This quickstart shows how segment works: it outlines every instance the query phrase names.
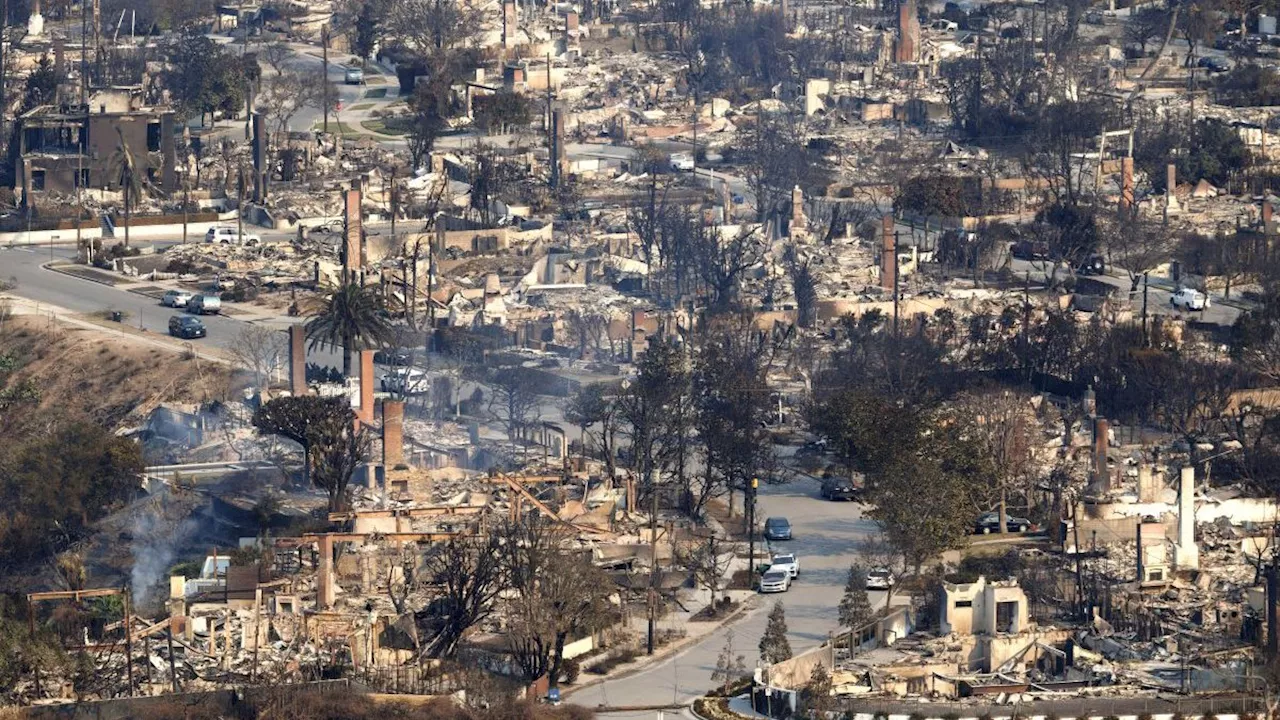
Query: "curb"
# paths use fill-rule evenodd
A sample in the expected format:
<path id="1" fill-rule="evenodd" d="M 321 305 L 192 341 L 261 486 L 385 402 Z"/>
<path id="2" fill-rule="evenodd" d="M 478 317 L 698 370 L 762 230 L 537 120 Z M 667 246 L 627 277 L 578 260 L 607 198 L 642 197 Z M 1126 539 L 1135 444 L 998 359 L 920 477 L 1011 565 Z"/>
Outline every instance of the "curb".
<path id="1" fill-rule="evenodd" d="M 163 350 L 180 354 L 189 352 L 199 359 L 227 365 L 233 368 L 238 368 L 230 359 L 208 351 L 195 350 L 190 343 L 182 344 L 168 341 L 169 335 L 152 332 L 140 332 L 136 333 L 124 330 L 112 323 L 91 321 L 85 315 L 67 311 L 54 305 L 34 302 L 18 295 L 0 295 L 0 299 L 23 304 L 31 308 L 33 312 L 27 313 L 17 312 L 13 314 L 40 317 L 48 317 L 62 324 L 114 335 L 136 343 L 148 345 Z"/>
<path id="2" fill-rule="evenodd" d="M 119 285 L 91 277 L 84 276 L 62 270 L 59 266 L 65 266 L 67 263 L 60 261 L 50 261 L 40 265 L 41 269 L 60 274 L 75 279 L 94 283 L 115 289 L 119 289 Z"/>
<path id="3" fill-rule="evenodd" d="M 610 676 L 601 676 L 585 683 L 579 684 L 570 689 L 562 689 L 562 698 L 567 699 L 578 692 L 605 682 L 624 679 L 648 670 L 662 662 L 667 660 L 704 641 L 712 634 L 727 626 L 740 620 L 754 607 L 753 599 L 743 603 L 739 609 L 716 625 L 708 632 L 700 636 L 686 639 L 669 647 L 667 651 L 661 654 L 656 654 L 637 665 Z M 690 707 L 690 702 L 680 706 L 672 705 L 666 707 Z"/>

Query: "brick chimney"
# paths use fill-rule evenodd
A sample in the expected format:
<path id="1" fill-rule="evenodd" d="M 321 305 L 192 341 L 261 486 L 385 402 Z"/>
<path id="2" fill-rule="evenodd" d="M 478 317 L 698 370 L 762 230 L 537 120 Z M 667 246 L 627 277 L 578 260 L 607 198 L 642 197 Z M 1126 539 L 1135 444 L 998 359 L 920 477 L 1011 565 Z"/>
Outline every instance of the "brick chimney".
<path id="1" fill-rule="evenodd" d="M 880 279 L 882 288 L 890 292 L 894 290 L 897 268 L 894 227 L 894 220 L 891 215 L 887 215 L 882 218 L 882 250 Z"/>
<path id="2" fill-rule="evenodd" d="M 403 433 L 404 401 L 383 400 L 382 434 L 383 454 L 383 464 L 386 469 L 390 470 L 404 463 L 403 454 Z"/>
<path id="3" fill-rule="evenodd" d="M 319 559 L 317 573 L 316 609 L 322 611 L 333 607 L 335 600 L 335 583 L 333 561 L 333 541 L 332 536 L 325 534 L 320 536 L 318 541 Z"/>
<path id="4" fill-rule="evenodd" d="M 374 350 L 360 350 L 359 355 L 359 406 L 357 415 L 361 423 L 368 425 L 372 423 L 374 414 L 373 400 L 374 386 L 374 377 L 373 360 Z"/>
<path id="5" fill-rule="evenodd" d="M 306 370 L 305 365 L 306 360 L 305 349 L 305 330 L 302 324 L 293 324 L 289 328 L 290 391 L 295 397 L 307 394 Z"/>
<path id="6" fill-rule="evenodd" d="M 1094 423 L 1094 462 L 1095 484 L 1099 491 L 1108 492 L 1111 488 L 1110 475 L 1108 467 L 1107 456 L 1109 445 L 1109 424 L 1106 418 L 1098 417 Z"/>
<path id="7" fill-rule="evenodd" d="M 1125 157 L 1121 159 L 1121 192 L 1119 208 L 1122 213 L 1132 212 L 1134 202 L 1134 163 L 1132 157 Z"/>
<path id="8" fill-rule="evenodd" d="M 357 189 L 344 191 L 344 218 L 346 226 L 345 237 L 345 250 L 343 256 L 344 281 L 350 282 L 358 281 L 358 273 L 363 264 L 363 248 L 361 208 L 361 191 Z"/>

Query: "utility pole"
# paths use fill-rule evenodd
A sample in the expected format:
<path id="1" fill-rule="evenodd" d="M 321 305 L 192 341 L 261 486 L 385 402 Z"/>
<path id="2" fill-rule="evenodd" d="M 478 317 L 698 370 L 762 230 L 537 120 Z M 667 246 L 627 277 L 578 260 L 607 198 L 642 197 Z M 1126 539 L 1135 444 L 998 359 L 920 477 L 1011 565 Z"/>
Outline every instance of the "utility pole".
<path id="1" fill-rule="evenodd" d="M 552 58 L 549 52 L 546 59 L 547 64 L 546 73 L 546 114 L 547 144 L 549 160 L 550 184 L 553 188 L 558 188 L 560 181 L 560 170 L 558 160 L 558 152 L 555 122 L 553 110 L 552 77 Z"/>
<path id="2" fill-rule="evenodd" d="M 8 29 L 9 23 L 10 5 L 9 0 L 0 0 L 0 102 L 5 98 L 9 79 L 7 61 L 9 57 L 8 39 L 9 35 Z M 0 137 L 5 135 L 4 113 L 0 111 Z"/>
<path id="3" fill-rule="evenodd" d="M 747 512 L 747 532 L 749 545 L 748 572 L 749 581 L 754 587 L 755 577 L 755 558 L 754 554 L 755 542 L 755 497 L 758 484 L 758 478 L 752 478 L 749 484 L 746 500 Z"/>
<path id="4" fill-rule="evenodd" d="M 329 31 L 327 23 L 321 27 L 322 61 L 322 80 L 323 132 L 328 132 L 329 100 L 328 63 Z"/>
<path id="5" fill-rule="evenodd" d="M 445 229 L 443 222 L 443 212 L 436 214 L 434 221 L 437 225 L 435 235 L 428 243 L 428 312 L 429 332 L 433 347 L 434 331 L 436 313 L 433 298 L 435 269 L 434 260 L 437 240 L 443 241 Z M 415 293 L 416 291 L 416 280 L 415 282 Z"/>
<path id="6" fill-rule="evenodd" d="M 899 232 L 895 230 L 894 235 L 892 266 L 894 270 L 893 287 L 893 329 L 895 337 L 899 334 L 899 312 L 900 284 L 899 279 L 901 274 L 899 271 Z"/>
<path id="7" fill-rule="evenodd" d="M 389 179 L 390 187 L 390 195 L 388 203 L 391 217 L 391 231 L 394 244 L 396 236 L 397 195 L 396 194 L 396 169 L 393 165 L 390 170 L 390 175 Z"/>
<path id="8" fill-rule="evenodd" d="M 650 585 L 648 593 L 648 617 L 647 654 L 651 656 L 654 652 L 657 596 L 657 566 L 656 531 L 657 527 L 656 522 L 658 506 L 656 486 L 651 480 L 649 489 L 651 496 L 651 509 L 649 527 L 651 535 L 651 564 Z"/>
<path id="9" fill-rule="evenodd" d="M 77 173 L 74 185 L 77 199 L 76 234 L 77 250 L 81 250 L 83 243 L 81 225 L 83 210 L 82 194 L 85 183 L 83 166 L 84 156 L 86 152 L 86 138 L 89 126 L 89 119 L 87 101 L 88 74 L 87 65 L 87 12 L 88 0 L 81 0 L 80 98 L 79 103 L 84 113 L 83 124 L 79 130 L 77 137 Z"/>
<path id="10" fill-rule="evenodd" d="M 1073 543 L 1075 548 L 1076 602 L 1076 614 L 1078 619 L 1083 619 L 1083 583 L 1081 549 L 1079 538 L 1079 517 L 1078 513 L 1079 501 L 1072 501 L 1072 509 Z"/>
<path id="11" fill-rule="evenodd" d="M 237 206 L 237 238 L 239 243 L 243 243 L 244 234 L 243 231 L 243 206 L 245 183 L 243 160 L 239 162 L 238 169 Z"/>
<path id="12" fill-rule="evenodd" d="M 1143 347 L 1150 347 L 1150 338 L 1148 330 L 1148 310 L 1149 272 L 1143 272 L 1143 288 L 1142 321 Z"/>
<path id="13" fill-rule="evenodd" d="M 185 245 L 188 239 L 189 210 L 189 179 L 184 171 L 183 178 L 183 228 L 182 243 Z"/>

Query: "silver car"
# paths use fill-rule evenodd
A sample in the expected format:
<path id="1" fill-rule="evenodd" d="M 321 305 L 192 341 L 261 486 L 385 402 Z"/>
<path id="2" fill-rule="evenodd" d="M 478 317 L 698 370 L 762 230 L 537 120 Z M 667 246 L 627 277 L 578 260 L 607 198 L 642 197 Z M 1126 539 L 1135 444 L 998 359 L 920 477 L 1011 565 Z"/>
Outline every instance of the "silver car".
<path id="1" fill-rule="evenodd" d="M 181 290 L 168 290 L 161 299 L 162 306 L 178 308 L 185 307 L 193 297 L 193 293 Z"/>

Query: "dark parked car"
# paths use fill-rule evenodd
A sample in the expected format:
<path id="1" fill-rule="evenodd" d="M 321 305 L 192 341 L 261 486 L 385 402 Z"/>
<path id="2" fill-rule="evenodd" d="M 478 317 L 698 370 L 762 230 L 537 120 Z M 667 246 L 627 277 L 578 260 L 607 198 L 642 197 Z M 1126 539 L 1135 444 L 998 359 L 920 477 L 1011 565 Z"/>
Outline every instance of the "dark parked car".
<path id="1" fill-rule="evenodd" d="M 405 350 L 395 349 L 397 350 L 380 350 L 376 351 L 373 358 L 375 363 L 393 366 L 406 366 L 411 364 L 412 360 L 412 352 Z"/>
<path id="2" fill-rule="evenodd" d="M 1212 73 L 1220 73 L 1229 71 L 1231 68 L 1230 62 L 1223 58 L 1215 56 L 1207 56 L 1199 59 L 1198 66 L 1206 69 Z"/>
<path id="3" fill-rule="evenodd" d="M 792 540 L 792 529 L 790 523 L 786 518 L 776 517 L 771 517 L 765 520 L 764 531 L 764 538 L 771 541 Z"/>
<path id="4" fill-rule="evenodd" d="M 173 336 L 185 339 L 201 338 L 206 336 L 207 332 L 205 327 L 200 319 L 192 316 L 172 316 L 169 321 L 169 334 Z"/>
<path id="5" fill-rule="evenodd" d="M 821 489 L 821 495 L 824 499 L 831 500 L 855 500 L 857 491 L 852 481 L 846 478 L 829 478 L 823 481 Z"/>
<path id="6" fill-rule="evenodd" d="M 980 516 L 975 523 L 975 534 L 987 534 L 999 532 L 999 514 L 995 512 L 988 512 Z M 1006 526 L 1009 532 L 1026 532 L 1034 526 L 1029 519 L 1006 515 Z"/>
<path id="7" fill-rule="evenodd" d="M 1106 272 L 1106 266 L 1105 259 L 1100 255 L 1096 255 L 1086 258 L 1077 269 L 1078 274 L 1083 275 L 1104 275 Z"/>
<path id="8" fill-rule="evenodd" d="M 1026 260 L 1045 260 L 1049 258 L 1049 248 L 1047 243 L 1043 242 L 1022 240 L 1014 243 L 1011 247 L 1010 252 L 1015 259 Z"/>

